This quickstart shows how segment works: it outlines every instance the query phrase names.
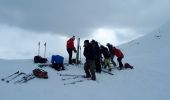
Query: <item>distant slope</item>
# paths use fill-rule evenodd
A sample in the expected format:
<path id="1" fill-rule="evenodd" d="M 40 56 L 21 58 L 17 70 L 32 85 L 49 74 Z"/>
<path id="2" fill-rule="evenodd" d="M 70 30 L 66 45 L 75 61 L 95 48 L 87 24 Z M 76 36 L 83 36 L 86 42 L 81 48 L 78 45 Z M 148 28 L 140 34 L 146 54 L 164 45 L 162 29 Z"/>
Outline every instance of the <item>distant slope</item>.
<path id="1" fill-rule="evenodd" d="M 125 60 L 123 61 L 129 61 L 137 67 L 145 68 L 147 69 L 149 68 L 153 70 L 157 70 L 162 71 L 162 72 L 167 74 L 170 75 L 169 71 L 170 69 L 169 65 L 170 59 L 170 21 L 158 29 L 153 32 L 142 37 L 136 40 L 134 40 L 126 44 L 120 46 L 120 47 L 125 54 Z"/>

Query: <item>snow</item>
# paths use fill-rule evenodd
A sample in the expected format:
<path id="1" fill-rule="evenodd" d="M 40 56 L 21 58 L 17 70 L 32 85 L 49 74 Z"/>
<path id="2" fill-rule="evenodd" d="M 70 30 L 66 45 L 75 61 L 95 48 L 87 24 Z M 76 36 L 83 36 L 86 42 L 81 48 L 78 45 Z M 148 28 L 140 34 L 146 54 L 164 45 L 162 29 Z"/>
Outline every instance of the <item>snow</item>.
<path id="1" fill-rule="evenodd" d="M 134 66 L 133 70 L 129 69 L 118 71 L 120 70 L 113 70 L 114 76 L 105 73 L 97 74 L 97 81 L 88 80 L 84 79 L 84 81 L 79 83 L 68 85 L 64 85 L 64 83 L 68 83 L 74 81 L 73 79 L 67 80 L 60 80 L 67 76 L 60 76 L 56 73 L 62 73 L 73 74 L 84 75 L 83 65 L 79 66 L 66 66 L 66 70 L 58 72 L 53 69 L 49 67 L 42 68 L 47 71 L 49 78 L 47 79 L 37 79 L 32 80 L 27 83 L 23 84 L 12 84 L 15 80 L 9 83 L 4 82 L 0 81 L 0 100 L 61 100 L 170 100 L 170 74 L 169 72 L 170 68 L 168 63 L 170 62 L 170 45 L 167 43 L 170 43 L 170 36 L 169 31 L 170 23 L 167 23 L 159 29 L 138 39 L 132 41 L 126 44 L 119 46 L 120 49 L 124 52 L 125 56 L 123 60 L 124 63 L 127 62 Z M 0 79 L 8 75 L 17 71 L 22 71 L 26 73 L 31 73 L 33 69 L 37 68 L 37 65 L 33 63 L 33 60 L 6 60 L 0 59 Z M 80 79 L 74 79 L 78 80 Z"/>

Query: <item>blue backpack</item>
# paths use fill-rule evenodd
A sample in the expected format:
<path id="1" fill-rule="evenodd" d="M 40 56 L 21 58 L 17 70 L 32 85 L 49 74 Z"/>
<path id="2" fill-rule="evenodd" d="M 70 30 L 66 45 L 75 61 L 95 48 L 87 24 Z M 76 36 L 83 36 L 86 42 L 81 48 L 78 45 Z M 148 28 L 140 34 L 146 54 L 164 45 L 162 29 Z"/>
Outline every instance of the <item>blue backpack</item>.
<path id="1" fill-rule="evenodd" d="M 58 63 L 63 64 L 64 60 L 64 57 L 63 57 L 59 55 L 52 55 L 51 63 L 53 64 Z"/>

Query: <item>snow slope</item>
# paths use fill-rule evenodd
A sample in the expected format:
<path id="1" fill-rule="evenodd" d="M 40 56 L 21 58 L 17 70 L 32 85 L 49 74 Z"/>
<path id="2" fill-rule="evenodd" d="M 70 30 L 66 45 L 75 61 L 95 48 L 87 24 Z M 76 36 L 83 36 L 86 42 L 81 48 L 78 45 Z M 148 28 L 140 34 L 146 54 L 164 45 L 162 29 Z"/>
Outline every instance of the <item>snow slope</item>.
<path id="1" fill-rule="evenodd" d="M 83 66 L 66 66 L 67 70 L 58 72 L 48 67 L 45 67 L 44 70 L 48 71 L 49 79 L 36 79 L 32 80 L 25 84 L 12 84 L 15 80 L 10 83 L 0 81 L 0 100 L 170 100 L 170 75 L 169 71 L 170 69 L 169 65 L 170 59 L 169 55 L 170 53 L 170 45 L 167 43 L 170 43 L 170 23 L 166 24 L 159 29 L 150 34 L 136 40 L 130 42 L 119 47 L 121 48 L 125 55 L 123 62 L 127 62 L 134 65 L 135 69 L 131 70 L 129 69 L 120 71 L 116 70 L 113 70 L 114 75 L 112 76 L 105 73 L 97 74 L 97 81 L 85 80 L 83 82 L 71 85 L 64 85 L 64 84 L 75 80 L 61 80 L 62 77 L 56 73 L 62 73 L 79 74 L 84 75 Z M 31 73 L 32 70 L 37 67 L 32 60 L 4 60 L 0 59 L 0 79 L 14 72 L 18 71 L 22 71 L 26 73 Z"/>

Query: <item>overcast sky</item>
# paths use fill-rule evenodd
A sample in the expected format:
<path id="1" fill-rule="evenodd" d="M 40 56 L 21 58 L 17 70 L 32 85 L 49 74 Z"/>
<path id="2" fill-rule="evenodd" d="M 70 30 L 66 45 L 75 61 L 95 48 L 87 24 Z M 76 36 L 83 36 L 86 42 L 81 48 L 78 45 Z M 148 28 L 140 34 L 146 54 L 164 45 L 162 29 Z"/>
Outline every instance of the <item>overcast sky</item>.
<path id="1" fill-rule="evenodd" d="M 108 42 L 117 45 L 133 39 L 144 34 L 146 34 L 158 28 L 169 20 L 170 16 L 169 10 L 170 8 L 170 0 L 0 0 L 0 54 L 0 58 L 30 58 L 37 54 L 37 44 L 40 40 L 42 43 L 47 42 L 47 56 L 54 54 L 60 54 L 66 56 L 67 54 L 65 48 L 66 40 L 73 35 L 82 38 L 82 40 L 87 39 L 95 39 L 104 45 Z M 41 52 L 43 56 L 43 44 Z"/>

